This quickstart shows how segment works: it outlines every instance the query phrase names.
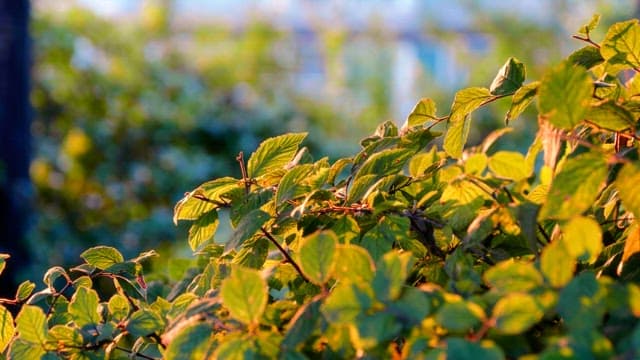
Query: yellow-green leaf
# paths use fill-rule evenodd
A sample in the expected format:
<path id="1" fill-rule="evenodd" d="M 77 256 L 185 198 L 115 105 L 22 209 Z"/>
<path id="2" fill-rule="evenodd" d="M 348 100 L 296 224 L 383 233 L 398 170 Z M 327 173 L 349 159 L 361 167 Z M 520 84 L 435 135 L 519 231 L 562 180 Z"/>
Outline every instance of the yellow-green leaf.
<path id="1" fill-rule="evenodd" d="M 637 19 L 634 19 L 617 23 L 610 27 L 601 45 L 600 51 L 603 57 L 608 60 L 614 58 L 636 68 L 640 67 L 640 26 Z"/>
<path id="2" fill-rule="evenodd" d="M 255 270 L 238 266 L 234 266 L 230 276 L 222 282 L 221 291 L 221 295 L 224 306 L 228 309 L 232 317 L 246 324 L 252 325 L 256 325 L 259 321 L 266 307 L 268 299 L 267 286 L 266 282 L 261 276 L 259 272 Z"/>
<path id="3" fill-rule="evenodd" d="M 640 183 L 640 162 L 625 164 L 617 176 L 615 182 L 615 187 L 617 188 L 619 196 L 625 208 L 632 213 L 633 213 L 636 219 L 640 219 L 640 191 L 638 187 Z"/>
<path id="4" fill-rule="evenodd" d="M 121 253 L 116 249 L 112 247 L 106 246 L 98 246 L 85 250 L 80 256 L 90 265 L 102 270 L 106 269 L 113 265 L 124 262 L 124 259 Z"/>
<path id="5" fill-rule="evenodd" d="M 307 133 L 292 133 L 270 138 L 262 142 L 254 153 L 253 152 L 247 163 L 247 170 L 249 178 L 255 178 L 259 176 L 264 175 L 276 169 L 283 169 L 295 156 L 301 143 L 307 135 Z"/>
<path id="6" fill-rule="evenodd" d="M 510 293 L 497 302 L 493 310 L 493 315 L 495 322 L 495 327 L 500 333 L 508 335 L 514 335 L 519 334 L 525 331 L 541 320 L 544 314 L 542 309 L 531 295 L 520 293 Z"/>
<path id="7" fill-rule="evenodd" d="M 426 121 L 434 119 L 436 112 L 436 107 L 435 103 L 432 99 L 424 98 L 417 103 L 407 119 L 407 125 L 410 127 L 420 125 L 426 122 Z"/>
<path id="8" fill-rule="evenodd" d="M 188 241 L 190 247 L 192 251 L 198 250 L 208 243 L 213 238 L 219 223 L 218 214 L 217 210 L 213 209 L 199 217 L 190 227 Z"/>
<path id="9" fill-rule="evenodd" d="M 298 254 L 299 264 L 305 276 L 314 284 L 321 285 L 326 283 L 332 275 L 334 266 L 334 262 L 336 251 L 337 239 L 334 233 L 329 231 L 312 234 L 304 239 L 299 249 Z"/>
<path id="10" fill-rule="evenodd" d="M 13 337 L 15 330 L 13 319 L 11 314 L 4 306 L 0 305 L 0 353 L 3 353 L 9 343 Z"/>
<path id="11" fill-rule="evenodd" d="M 500 151 L 492 155 L 488 163 L 489 168 L 497 177 L 515 181 L 519 181 L 528 178 L 531 174 L 533 169 L 528 168 L 527 164 L 523 155 L 517 152 Z"/>
<path id="12" fill-rule="evenodd" d="M 101 318 L 98 311 L 99 299 L 97 292 L 95 290 L 84 287 L 80 287 L 73 296 L 69 304 L 69 308 L 68 310 L 77 326 L 82 327 L 89 325 L 96 325 L 100 322 Z"/>
<path id="13" fill-rule="evenodd" d="M 498 72 L 491 85 L 489 90 L 492 95 L 505 95 L 513 93 L 521 87 L 526 77 L 525 65 L 515 58 L 510 57 Z"/>
<path id="14" fill-rule="evenodd" d="M 535 81 L 521 87 L 517 90 L 513 96 L 510 108 L 505 117 L 505 122 L 508 124 L 512 119 L 516 119 L 529 105 L 533 100 L 537 94 L 540 83 L 539 81 Z"/>
<path id="15" fill-rule="evenodd" d="M 39 307 L 31 305 L 24 305 L 16 318 L 16 326 L 20 339 L 33 344 L 44 344 L 46 340 L 47 325 L 46 321 L 46 317 L 42 309 Z"/>
<path id="16" fill-rule="evenodd" d="M 598 223 L 594 219 L 578 216 L 573 218 L 567 223 L 561 226 L 563 233 L 562 241 L 569 255 L 575 259 L 592 263 L 596 261 L 603 247 L 602 240 L 602 231 Z"/>
<path id="17" fill-rule="evenodd" d="M 568 62 L 564 62 L 550 70 L 543 78 L 539 88 L 538 108 L 541 115 L 547 119 L 550 123 L 557 127 L 565 129 L 571 129 L 576 125 L 581 122 L 592 95 L 593 85 L 586 69 L 580 66 L 575 66 Z"/>
<path id="18" fill-rule="evenodd" d="M 551 286 L 557 287 L 561 287 L 567 284 L 572 278 L 577 263 L 569 253 L 562 241 L 557 240 L 552 242 L 543 249 L 540 260 L 540 265 L 542 273 L 544 274 Z"/>

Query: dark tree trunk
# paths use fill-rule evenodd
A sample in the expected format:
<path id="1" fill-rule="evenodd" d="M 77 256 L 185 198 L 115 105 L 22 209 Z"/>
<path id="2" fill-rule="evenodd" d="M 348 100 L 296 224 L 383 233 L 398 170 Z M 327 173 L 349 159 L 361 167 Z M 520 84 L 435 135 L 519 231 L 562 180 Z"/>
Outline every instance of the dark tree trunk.
<path id="1" fill-rule="evenodd" d="M 25 234 L 28 222 L 31 187 L 29 176 L 30 150 L 30 130 L 29 79 L 31 61 L 30 57 L 29 18 L 30 7 L 28 0 L 0 0 L 0 253 L 8 253 L 11 257 L 7 262 L 4 273 L 0 277 L 0 297 L 13 297 L 18 280 L 18 271 L 29 263 L 29 254 L 26 248 Z"/>

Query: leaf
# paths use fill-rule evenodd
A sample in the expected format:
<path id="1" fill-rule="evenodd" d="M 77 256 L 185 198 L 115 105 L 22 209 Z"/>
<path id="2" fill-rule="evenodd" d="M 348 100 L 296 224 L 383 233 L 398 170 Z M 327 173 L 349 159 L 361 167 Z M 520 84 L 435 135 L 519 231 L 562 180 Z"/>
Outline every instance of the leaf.
<path id="1" fill-rule="evenodd" d="M 215 233 L 219 223 L 218 214 L 217 210 L 213 209 L 199 217 L 191 226 L 189 230 L 189 235 L 188 242 L 192 251 L 196 251 L 200 249 L 212 239 Z"/>
<path id="2" fill-rule="evenodd" d="M 600 52 L 605 60 L 609 60 L 613 58 L 634 68 L 640 68 L 640 26 L 637 19 L 634 19 L 617 23 L 611 26 L 601 44 Z"/>
<path id="3" fill-rule="evenodd" d="M 325 284 L 331 276 L 333 271 L 336 251 L 337 239 L 333 232 L 325 231 L 310 235 L 304 239 L 298 251 L 299 264 L 305 276 L 313 283 L 319 285 Z"/>
<path id="4" fill-rule="evenodd" d="M 171 338 L 164 353 L 165 359 L 180 360 L 194 360 L 205 359 L 209 353 L 210 348 L 213 344 L 212 337 L 212 330 L 211 325 L 203 322 L 191 323 L 181 329 L 175 337 Z"/>
<path id="5" fill-rule="evenodd" d="M 543 78 L 539 88 L 538 108 L 541 115 L 547 119 L 550 123 L 557 127 L 569 130 L 582 121 L 584 115 L 592 94 L 593 89 L 593 85 L 585 68 L 578 66 L 574 66 L 568 62 L 564 62 L 550 70 Z"/>
<path id="6" fill-rule="evenodd" d="M 617 269 L 617 274 L 619 275 L 623 273 L 624 266 L 631 256 L 639 252 L 640 252 L 640 227 L 636 219 L 630 227 L 628 231 L 628 235 L 624 243 L 624 248 L 620 262 Z"/>
<path id="7" fill-rule="evenodd" d="M 268 299 L 267 284 L 258 271 L 238 266 L 232 268 L 231 275 L 222 282 L 221 290 L 221 295 L 224 306 L 228 309 L 232 317 L 248 325 L 257 325 L 266 307 Z"/>
<path id="8" fill-rule="evenodd" d="M 176 225 L 179 220 L 196 220 L 202 215 L 212 210 L 229 201 L 230 194 L 241 189 L 242 185 L 240 180 L 230 177 L 221 178 L 206 182 L 202 184 L 197 188 L 191 192 L 186 194 L 184 198 L 179 201 L 174 208 L 174 214 L 173 221 Z"/>
<path id="9" fill-rule="evenodd" d="M 56 344 L 64 344 L 67 348 L 74 347 L 83 347 L 83 340 L 81 335 L 77 329 L 62 325 L 55 325 L 50 329 L 48 333 L 49 341 L 53 342 Z"/>
<path id="10" fill-rule="evenodd" d="M 26 300 L 32 293 L 36 286 L 36 284 L 28 280 L 23 282 L 19 285 L 19 286 L 16 293 L 16 299 L 21 302 Z"/>
<path id="11" fill-rule="evenodd" d="M 69 304 L 68 310 L 77 326 L 81 328 L 88 325 L 94 326 L 100 323 L 101 317 L 98 311 L 99 301 L 99 297 L 95 290 L 84 287 L 80 287 L 73 296 Z"/>
<path id="12" fill-rule="evenodd" d="M 3 353 L 13 337 L 15 330 L 13 319 L 11 314 L 4 306 L 0 305 L 0 354 Z"/>
<path id="13" fill-rule="evenodd" d="M 394 339 L 399 334 L 402 329 L 402 325 L 398 321 L 394 315 L 384 312 L 377 312 L 372 314 L 364 314 L 359 317 L 355 327 L 357 332 L 351 332 L 354 346 L 359 349 L 371 349 L 379 345 Z"/>
<path id="14" fill-rule="evenodd" d="M 0 273 L 1 275 L 6 265 L 5 259 L 9 258 L 10 256 L 10 255 L 2 253 L 0 253 Z"/>
<path id="15" fill-rule="evenodd" d="M 542 319 L 544 312 L 532 296 L 524 293 L 509 293 L 497 302 L 493 310 L 493 317 L 495 320 L 495 329 L 501 333 L 507 335 L 516 335 L 524 332 Z"/>
<path id="16" fill-rule="evenodd" d="M 605 287 L 600 285 L 593 272 L 585 271 L 577 275 L 560 293 L 558 297 L 557 311 L 562 317 L 565 325 L 570 330 L 576 331 L 585 330 L 591 330 L 600 325 L 603 316 L 607 309 L 606 302 L 607 291 Z"/>
<path id="17" fill-rule="evenodd" d="M 307 135 L 307 133 L 291 133 L 267 139 L 261 143 L 256 151 L 252 154 L 247 163 L 247 170 L 249 178 L 255 178 L 266 174 L 277 169 L 283 169 L 295 156 L 301 143 Z"/>
<path id="18" fill-rule="evenodd" d="M 523 180 L 531 176 L 533 169 L 528 168 L 524 156 L 518 152 L 500 151 L 492 155 L 488 162 L 488 167 L 497 177 L 512 180 L 517 182 L 518 181 Z"/>
<path id="19" fill-rule="evenodd" d="M 588 23 L 582 26 L 578 29 L 578 33 L 587 36 L 596 28 L 600 21 L 601 16 L 598 14 L 594 14 Z"/>
<path id="20" fill-rule="evenodd" d="M 368 283 L 373 279 L 375 268 L 373 260 L 367 251 L 362 247 L 350 244 L 351 245 L 338 244 L 336 250 L 334 273 L 335 277 L 339 280 L 350 280 L 355 283 Z"/>
<path id="21" fill-rule="evenodd" d="M 339 282 L 321 306 L 321 312 L 330 323 L 339 324 L 346 324 L 353 321 L 362 313 L 368 309 L 371 305 L 372 300 L 370 295 L 363 289 L 357 285 L 349 282 Z"/>
<path id="22" fill-rule="evenodd" d="M 254 235 L 270 218 L 270 215 L 259 209 L 255 209 L 244 216 L 234 231 L 229 240 L 225 245 L 225 249 L 224 254 L 237 249 L 248 239 Z"/>
<path id="23" fill-rule="evenodd" d="M 449 126 L 444 141 L 444 149 L 451 157 L 458 158 L 461 156 L 463 148 L 468 136 L 470 121 L 468 115 L 492 97 L 488 89 L 476 87 L 459 90 L 455 96 L 448 124 Z"/>
<path id="24" fill-rule="evenodd" d="M 402 289 L 409 274 L 410 270 L 414 263 L 412 255 L 407 252 L 400 254 L 396 252 L 387 252 L 377 263 L 377 269 L 372 284 L 374 292 L 378 299 L 392 301 L 396 299 L 401 293 Z"/>
<path id="25" fill-rule="evenodd" d="M 9 359 L 18 359 L 41 360 L 46 353 L 42 346 L 34 346 L 34 344 L 21 338 L 18 338 L 11 342 L 9 350 Z"/>
<path id="26" fill-rule="evenodd" d="M 165 322 L 159 314 L 149 309 L 141 309 L 134 312 L 127 323 L 126 328 L 129 333 L 135 337 L 143 337 L 152 334 L 161 334 L 165 326 Z"/>
<path id="27" fill-rule="evenodd" d="M 436 112 L 436 107 L 435 102 L 431 99 L 426 98 L 422 98 L 415 106 L 410 114 L 407 119 L 407 123 L 408 127 L 412 127 L 416 126 L 421 125 L 430 120 L 434 119 Z"/>
<path id="28" fill-rule="evenodd" d="M 466 333 L 479 325 L 484 318 L 484 312 L 476 304 L 459 300 L 459 301 L 446 303 L 440 308 L 436 314 L 435 319 L 441 326 L 452 332 L 461 333 Z"/>
<path id="29" fill-rule="evenodd" d="M 632 128 L 635 124 L 634 116 L 630 111 L 619 105 L 614 101 L 608 101 L 597 105 L 590 107 L 585 117 L 587 120 L 601 128 L 613 131 L 620 131 Z"/>
<path id="30" fill-rule="evenodd" d="M 31 305 L 24 305 L 16 318 L 16 327 L 21 340 L 34 344 L 44 344 L 46 340 L 47 325 L 46 321 L 46 317 L 42 309 L 39 307 Z"/>
<path id="31" fill-rule="evenodd" d="M 543 284 L 543 278 L 539 271 L 534 266 L 532 263 L 521 261 L 516 261 L 512 259 L 501 262 L 487 270 L 483 276 L 486 283 L 493 288 L 502 293 L 517 292 L 526 292 L 535 289 Z"/>
<path id="32" fill-rule="evenodd" d="M 602 240 L 602 231 L 599 224 L 594 219 L 578 216 L 570 219 L 570 221 L 561 227 L 563 234 L 562 241 L 569 255 L 578 260 L 585 261 L 592 264 L 596 261 L 603 247 Z"/>
<path id="33" fill-rule="evenodd" d="M 553 287 L 561 287 L 567 284 L 572 279 L 576 264 L 575 259 L 570 255 L 565 247 L 563 242 L 557 240 L 552 242 L 543 249 L 540 259 L 540 267 L 542 272 Z"/>
<path id="34" fill-rule="evenodd" d="M 431 359 L 440 359 L 442 358 L 451 359 L 496 360 L 502 360 L 506 358 L 501 349 L 492 342 L 472 342 L 459 338 L 452 338 L 454 337 L 446 339 L 446 356 L 438 357 L 428 357 Z"/>
<path id="35" fill-rule="evenodd" d="M 97 246 L 88 249 L 83 252 L 80 256 L 90 265 L 97 268 L 97 269 L 104 270 L 108 268 L 113 265 L 124 262 L 124 259 L 121 253 L 116 249 L 112 247 L 106 246 Z"/>
<path id="36" fill-rule="evenodd" d="M 108 304 L 108 309 L 113 321 L 118 322 L 124 319 L 129 315 L 130 309 L 130 305 L 128 301 L 124 296 L 119 294 L 115 294 L 109 299 Z"/>
<path id="37" fill-rule="evenodd" d="M 527 108 L 537 94 L 540 85 L 540 81 L 535 81 L 521 87 L 517 90 L 513 96 L 510 108 L 505 117 L 505 121 L 508 125 L 511 119 L 516 119 Z"/>
<path id="38" fill-rule="evenodd" d="M 604 62 L 604 59 L 597 48 L 589 45 L 582 48 L 574 52 L 568 57 L 567 61 L 572 64 L 582 66 L 587 69 L 591 69 L 591 68 Z"/>
<path id="39" fill-rule="evenodd" d="M 538 218 L 539 220 L 550 219 L 567 219 L 581 214 L 591 207 L 597 196 L 607 176 L 608 171 L 606 162 L 601 154 L 593 153 L 584 153 L 572 158 L 568 159 L 560 171 L 553 180 L 547 196 L 547 198 L 540 211 Z"/>
<path id="40" fill-rule="evenodd" d="M 515 58 L 510 57 L 502 67 L 494 79 L 489 89 L 491 94 L 501 96 L 513 93 L 521 87 L 526 77 L 525 65 Z"/>
<path id="41" fill-rule="evenodd" d="M 443 144 L 443 148 L 447 154 L 453 158 L 460 158 L 468 137 L 471 121 L 470 116 L 461 120 L 454 122 L 449 121 L 449 126 L 445 135 Z"/>
<path id="42" fill-rule="evenodd" d="M 321 320 L 320 307 L 322 303 L 322 298 L 317 297 L 301 306 L 288 324 L 286 333 L 282 343 L 282 349 L 294 349 L 310 337 L 316 329 Z"/>
<path id="43" fill-rule="evenodd" d="M 310 187 L 302 182 L 306 179 L 313 169 L 313 164 L 302 164 L 304 165 L 297 166 L 288 171 L 281 179 L 276 194 L 276 204 L 279 205 L 289 200 L 299 197 L 309 191 Z"/>
<path id="44" fill-rule="evenodd" d="M 636 219 L 640 219 L 640 191 L 638 191 L 638 184 L 640 184 L 640 162 L 636 162 L 634 163 L 629 163 L 624 165 L 618 174 L 615 181 L 615 186 L 618 190 L 618 194 L 626 210 L 631 211 Z"/>

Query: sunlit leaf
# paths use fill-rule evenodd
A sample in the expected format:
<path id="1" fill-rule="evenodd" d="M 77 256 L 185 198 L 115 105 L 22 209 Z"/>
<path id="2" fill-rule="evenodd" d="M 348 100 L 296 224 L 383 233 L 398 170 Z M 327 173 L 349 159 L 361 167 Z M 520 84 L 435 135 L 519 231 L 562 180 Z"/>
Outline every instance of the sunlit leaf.
<path id="1" fill-rule="evenodd" d="M 167 359 L 180 360 L 197 360 L 207 358 L 212 344 L 212 329 L 210 324 L 202 323 L 197 323 L 189 324 L 180 330 L 180 331 L 175 337 L 171 338 L 169 343 L 165 351 L 164 355 Z"/>
<path id="2" fill-rule="evenodd" d="M 603 129 L 618 131 L 628 129 L 634 126 L 635 121 L 633 114 L 623 107 L 617 104 L 613 101 L 608 101 L 603 103 L 590 107 L 585 117 L 588 121 Z"/>
<path id="3" fill-rule="evenodd" d="M 355 283 L 362 282 L 370 282 L 373 278 L 375 269 L 373 261 L 368 252 L 363 248 L 359 246 L 338 244 L 336 251 L 334 272 L 336 279 L 349 280 Z"/>
<path id="4" fill-rule="evenodd" d="M 268 299 L 267 286 L 266 282 L 256 270 L 235 266 L 232 270 L 230 276 L 222 282 L 221 293 L 223 303 L 233 317 L 246 324 L 254 325 L 258 323 L 266 307 Z"/>
<path id="5" fill-rule="evenodd" d="M 16 328 L 19 334 L 19 337 L 23 340 L 33 344 L 45 344 L 47 328 L 46 317 L 42 309 L 36 306 L 30 305 L 24 305 L 16 318 Z"/>
<path id="6" fill-rule="evenodd" d="M 521 87 L 526 77 L 525 65 L 515 58 L 512 57 L 507 60 L 494 79 L 489 89 L 492 95 L 505 95 L 513 93 Z"/>
<path id="7" fill-rule="evenodd" d="M 540 259 L 540 267 L 542 272 L 545 276 L 550 284 L 555 287 L 561 287 L 567 284 L 571 279 L 576 266 L 576 262 L 565 247 L 563 242 L 557 240 L 552 242 L 543 249 Z"/>
<path id="8" fill-rule="evenodd" d="M 407 119 L 407 125 L 410 127 L 420 125 L 434 118 L 436 113 L 436 107 L 435 103 L 432 99 L 424 98 L 417 103 Z"/>
<path id="9" fill-rule="evenodd" d="M 578 66 L 574 66 L 567 61 L 555 67 L 544 76 L 539 88 L 538 108 L 541 115 L 545 117 L 550 123 L 557 127 L 565 129 L 571 129 L 576 125 L 581 122 L 586 111 L 593 89 L 593 85 L 585 68 Z"/>
<path id="10" fill-rule="evenodd" d="M 613 58 L 619 59 L 632 67 L 640 68 L 640 26 L 637 19 L 633 19 L 626 21 L 617 23 L 611 26 L 601 44 L 600 52 L 605 59 L 609 60 Z"/>
<path id="11" fill-rule="evenodd" d="M 579 65 L 585 67 L 586 69 L 590 69 L 595 66 L 601 64 L 604 60 L 600 52 L 596 47 L 588 45 L 572 53 L 568 58 L 568 62 L 569 62 L 575 65 Z"/>
<path id="12" fill-rule="evenodd" d="M 525 179 L 531 176 L 533 169 L 527 167 L 527 164 L 523 155 L 517 152 L 499 151 L 490 157 L 488 163 L 489 168 L 497 177 L 517 181 Z"/>
<path id="13" fill-rule="evenodd" d="M 546 202 L 543 205 L 539 214 L 539 219 L 567 219 L 581 214 L 589 208 L 595 200 L 606 179 L 608 171 L 606 162 L 601 154 L 593 153 L 584 153 L 568 160 L 554 179 L 548 193 Z"/>
<path id="14" fill-rule="evenodd" d="M 12 314 L 7 310 L 4 306 L 0 305 L 0 353 L 3 353 L 6 348 L 13 337 L 15 330 Z"/>
<path id="15" fill-rule="evenodd" d="M 534 289 L 543 284 L 543 278 L 539 271 L 534 266 L 532 263 L 520 261 L 508 260 L 500 263 L 492 267 L 484 273 L 484 279 L 491 287 L 503 292 L 525 292 Z"/>
<path id="16" fill-rule="evenodd" d="M 331 276 L 334 269 L 337 240 L 334 232 L 324 232 L 316 233 L 309 236 L 304 239 L 298 251 L 299 264 L 303 272 L 311 282 L 321 285 L 327 282 Z"/>
<path id="17" fill-rule="evenodd" d="M 444 150 L 451 156 L 455 158 L 460 157 L 468 136 L 470 124 L 469 114 L 491 98 L 492 96 L 488 89 L 475 87 L 464 89 L 456 93 L 453 103 L 447 130 L 444 141 Z"/>
<path id="18" fill-rule="evenodd" d="M 544 312 L 531 295 L 520 293 L 510 293 L 498 301 L 494 307 L 493 312 L 493 317 L 495 321 L 495 327 L 501 334 L 514 335 L 524 332 L 542 319 Z"/>
<path id="19" fill-rule="evenodd" d="M 127 331 L 132 335 L 136 337 L 141 337 L 153 334 L 160 334 L 164 328 L 164 321 L 158 313 L 148 309 L 141 309 L 134 312 L 127 323 L 126 326 Z"/>
<path id="20" fill-rule="evenodd" d="M 90 265 L 102 270 L 106 269 L 113 265 L 124 262 L 124 259 L 121 253 L 116 249 L 112 247 L 106 246 L 96 246 L 84 251 L 80 256 Z"/>
<path id="21" fill-rule="evenodd" d="M 617 271 L 618 275 L 621 274 L 625 264 L 631 256 L 635 254 L 640 252 L 640 226 L 638 224 L 637 219 L 630 227 L 628 231 L 628 235 L 624 243 L 624 248 L 623 252 L 622 257 L 618 266 Z"/>
<path id="22" fill-rule="evenodd" d="M 537 94 L 540 85 L 540 81 L 535 81 L 521 87 L 517 90 L 513 96 L 510 108 L 505 117 L 505 122 L 508 124 L 511 120 L 519 117 L 522 113 L 530 104 L 533 100 Z"/>
<path id="23" fill-rule="evenodd" d="M 598 223 L 594 219 L 578 216 L 573 218 L 567 223 L 561 226 L 563 233 L 562 241 L 569 255 L 575 259 L 592 263 L 596 261 L 603 247 L 602 240 L 602 231 Z"/>
<path id="24" fill-rule="evenodd" d="M 198 218 L 191 226 L 189 230 L 189 235 L 188 242 L 192 251 L 196 251 L 209 242 L 213 238 L 219 223 L 218 214 L 217 210 L 211 210 Z"/>
<path id="25" fill-rule="evenodd" d="M 292 133 L 270 138 L 262 142 L 256 151 L 252 154 L 247 163 L 247 170 L 249 178 L 255 178 L 259 176 L 264 175 L 275 169 L 283 169 L 295 156 L 301 143 L 307 135 L 307 133 Z"/>
<path id="26" fill-rule="evenodd" d="M 99 299 L 97 292 L 95 290 L 84 287 L 79 287 L 69 303 L 69 312 L 77 326 L 82 327 L 89 325 L 95 326 L 97 324 L 101 321 L 101 317 L 98 311 Z"/>
<path id="27" fill-rule="evenodd" d="M 618 174 L 615 181 L 615 186 L 618 190 L 618 194 L 625 208 L 632 213 L 633 213 L 636 219 L 640 219 L 640 192 L 637 187 L 640 183 L 640 163 L 628 163 L 630 164 L 625 164 Z"/>
<path id="28" fill-rule="evenodd" d="M 225 245 L 225 254 L 240 247 L 244 242 L 255 234 L 264 224 L 270 217 L 270 215 L 259 209 L 255 209 L 244 216 L 234 231 L 229 240 Z"/>
<path id="29" fill-rule="evenodd" d="M 23 282 L 19 285 L 17 292 L 16 290 L 16 299 L 19 301 L 23 301 L 27 299 L 32 293 L 36 286 L 36 284 L 28 280 Z"/>
<path id="30" fill-rule="evenodd" d="M 582 26 L 578 29 L 578 33 L 587 36 L 596 28 L 600 21 L 601 16 L 598 14 L 594 14 L 590 20 L 589 22 Z"/>

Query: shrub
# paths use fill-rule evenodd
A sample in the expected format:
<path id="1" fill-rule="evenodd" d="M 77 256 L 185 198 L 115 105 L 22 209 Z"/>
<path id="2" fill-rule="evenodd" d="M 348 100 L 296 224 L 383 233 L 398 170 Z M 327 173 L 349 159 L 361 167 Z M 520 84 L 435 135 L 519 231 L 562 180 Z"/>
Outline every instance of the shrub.
<path id="1" fill-rule="evenodd" d="M 306 133 L 291 133 L 267 139 L 246 160 L 241 152 L 236 159 L 242 177 L 222 177 L 204 183 L 180 199 L 174 210 L 174 221 L 191 221 L 188 243 L 196 256 L 191 262 L 175 261 L 165 268 L 146 271 L 141 263 L 156 254 L 150 251 L 128 261 L 114 248 L 99 245 L 83 252 L 84 263 L 68 271 L 54 266 L 44 276 L 45 288 L 34 293 L 35 283 L 27 282 L 0 309 L 0 350 L 12 358 L 143 358 L 192 359 L 215 358 L 450 358 L 454 359 L 553 358 L 637 358 L 640 354 L 640 291 L 638 273 L 640 194 L 636 189 L 640 176 L 636 128 L 640 112 L 636 74 L 640 69 L 640 25 L 636 19 L 613 25 L 600 44 L 589 37 L 598 20 L 597 16 L 575 36 L 588 44 L 548 71 L 540 81 L 525 83 L 525 66 L 514 58 L 508 59 L 489 88 L 476 87 L 457 91 L 450 113 L 439 117 L 433 101 L 421 99 L 400 130 L 391 122 L 382 123 L 354 156 L 331 162 L 326 158 L 314 161 L 302 145 Z M 538 133 L 526 154 L 510 151 L 491 152 L 492 145 L 508 132 L 508 128 L 495 131 L 477 146 L 464 148 L 473 110 L 480 107 L 511 99 L 507 121 L 516 121 L 519 113 L 537 99 Z M 441 151 L 435 142 L 442 136 L 430 130 L 435 124 L 448 122 Z M 14 318 L 8 310 L 14 305 L 18 315 Z"/>

